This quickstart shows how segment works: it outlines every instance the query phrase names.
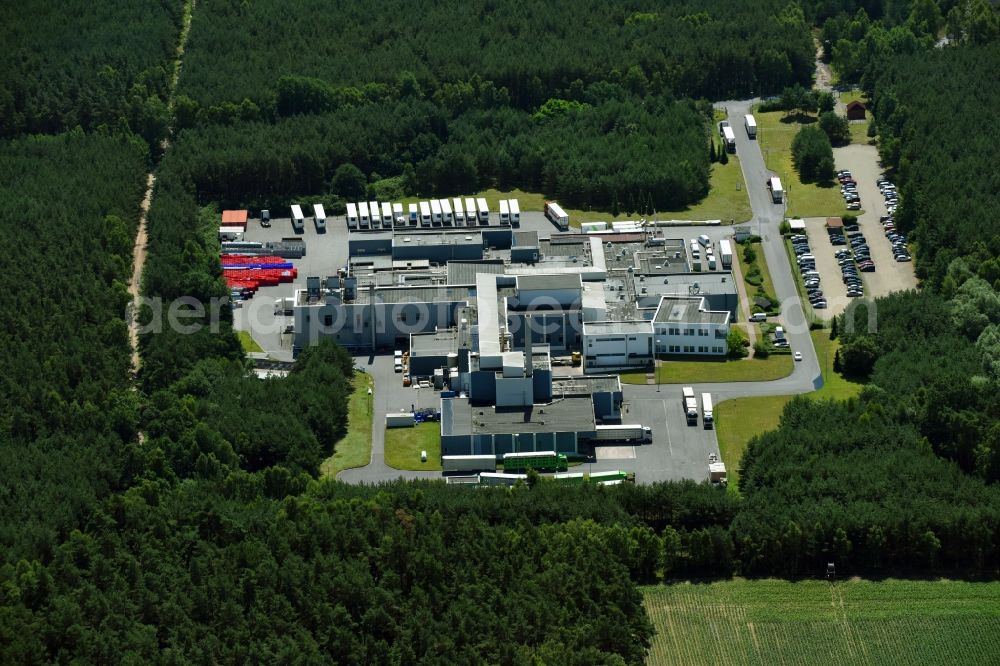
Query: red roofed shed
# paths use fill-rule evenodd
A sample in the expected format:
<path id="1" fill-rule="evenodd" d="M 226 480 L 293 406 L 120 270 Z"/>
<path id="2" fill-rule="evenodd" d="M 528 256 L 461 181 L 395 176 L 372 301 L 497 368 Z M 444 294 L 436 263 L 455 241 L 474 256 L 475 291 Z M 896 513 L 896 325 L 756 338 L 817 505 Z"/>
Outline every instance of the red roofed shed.
<path id="1" fill-rule="evenodd" d="M 848 120 L 865 120 L 866 116 L 866 106 L 861 102 L 856 100 L 846 104 L 846 116 Z"/>
<path id="2" fill-rule="evenodd" d="M 221 226 L 236 226 L 245 228 L 248 221 L 248 210 L 223 210 L 222 215 Z"/>

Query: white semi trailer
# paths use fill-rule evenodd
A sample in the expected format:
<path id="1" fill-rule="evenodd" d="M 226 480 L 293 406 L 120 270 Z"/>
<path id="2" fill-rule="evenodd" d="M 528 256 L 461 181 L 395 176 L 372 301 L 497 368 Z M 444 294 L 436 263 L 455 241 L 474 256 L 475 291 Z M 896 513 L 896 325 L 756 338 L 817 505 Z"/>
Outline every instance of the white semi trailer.
<path id="1" fill-rule="evenodd" d="M 771 192 L 772 200 L 775 204 L 784 202 L 784 194 L 781 182 L 778 177 L 771 177 L 768 182 L 768 187 Z"/>
<path id="2" fill-rule="evenodd" d="M 370 213 L 368 203 L 363 201 L 358 203 L 359 215 L 359 223 L 361 229 L 368 229 L 370 225 Z"/>
<path id="3" fill-rule="evenodd" d="M 381 219 L 383 228 L 391 228 L 393 225 L 393 221 L 392 206 L 390 202 L 381 202 Z"/>
<path id="4" fill-rule="evenodd" d="M 705 429 L 712 429 L 714 425 L 713 405 L 712 401 L 711 394 L 706 392 L 707 393 L 702 393 L 702 405 L 703 423 Z"/>
<path id="5" fill-rule="evenodd" d="M 652 441 L 652 435 L 651 428 L 638 424 L 623 424 L 621 425 L 597 425 L 595 434 L 592 441 L 599 442 L 626 442 L 647 443 Z"/>
<path id="6" fill-rule="evenodd" d="M 487 471 L 495 471 L 497 466 L 496 457 L 491 454 L 486 455 L 448 455 L 442 456 L 442 468 L 445 472 L 468 471 L 472 472 Z"/>
<path id="7" fill-rule="evenodd" d="M 694 392 L 693 387 L 682 387 L 682 403 L 686 416 L 689 425 L 697 423 L 698 413 L 697 401 Z"/>
<path id="8" fill-rule="evenodd" d="M 722 133 L 723 142 L 728 153 L 736 153 L 736 144 L 735 135 L 731 127 L 728 126 L 723 128 Z"/>
<path id="9" fill-rule="evenodd" d="M 301 206 L 297 204 L 293 204 L 291 207 L 291 219 L 294 230 L 299 233 L 302 233 L 304 229 L 304 216 L 302 212 Z"/>
<path id="10" fill-rule="evenodd" d="M 733 253 L 731 242 L 727 239 L 719 240 L 719 251 L 721 259 L 721 264 L 724 269 L 729 269 L 732 267 Z"/>
<path id="11" fill-rule="evenodd" d="M 545 216 L 557 226 L 561 230 L 567 230 L 569 226 L 569 220 L 568 216 L 564 211 L 559 204 L 553 201 L 553 202 L 545 202 Z"/>
<path id="12" fill-rule="evenodd" d="M 314 220 L 317 231 L 325 231 L 326 217 L 324 208 L 322 204 L 318 203 L 313 205 L 314 211 Z"/>

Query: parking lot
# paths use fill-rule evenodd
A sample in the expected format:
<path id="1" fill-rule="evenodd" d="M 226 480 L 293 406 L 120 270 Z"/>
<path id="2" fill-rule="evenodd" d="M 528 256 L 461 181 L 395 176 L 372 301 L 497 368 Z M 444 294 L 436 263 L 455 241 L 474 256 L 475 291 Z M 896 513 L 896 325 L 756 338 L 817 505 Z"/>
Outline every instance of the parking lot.
<path id="1" fill-rule="evenodd" d="M 876 183 L 882 175 L 876 148 L 872 146 L 853 144 L 849 146 L 834 149 L 836 168 L 851 170 L 865 211 L 859 218 L 859 227 L 868 242 L 872 259 L 876 266 L 876 272 L 863 274 L 866 297 L 875 298 L 897 291 L 915 289 L 917 284 L 912 262 L 897 262 L 894 258 L 891 244 L 885 236 L 885 231 L 878 218 L 887 214 L 885 201 Z"/>
<path id="2" fill-rule="evenodd" d="M 697 425 L 689 425 L 680 403 L 680 392 L 676 386 L 664 387 L 660 393 L 650 387 L 626 385 L 622 417 L 622 423 L 639 423 L 652 429 L 653 443 L 631 446 L 614 445 L 597 447 L 593 452 L 585 446 L 581 446 L 581 453 L 596 454 L 578 471 L 595 472 L 622 469 L 635 472 L 637 483 L 650 483 L 668 480 L 694 479 L 699 481 L 708 478 L 708 462 L 710 453 L 720 454 L 715 429 L 704 429 L 700 416 Z"/>
<path id="3" fill-rule="evenodd" d="M 807 218 L 806 223 L 806 232 L 812 253 L 816 257 L 815 269 L 820 275 L 820 284 L 828 305 L 827 309 L 814 309 L 813 313 L 818 319 L 826 321 L 843 312 L 849 302 L 846 293 L 846 288 L 842 278 L 841 268 L 838 264 L 834 252 L 841 247 L 832 245 L 827 231 L 825 218 Z"/>

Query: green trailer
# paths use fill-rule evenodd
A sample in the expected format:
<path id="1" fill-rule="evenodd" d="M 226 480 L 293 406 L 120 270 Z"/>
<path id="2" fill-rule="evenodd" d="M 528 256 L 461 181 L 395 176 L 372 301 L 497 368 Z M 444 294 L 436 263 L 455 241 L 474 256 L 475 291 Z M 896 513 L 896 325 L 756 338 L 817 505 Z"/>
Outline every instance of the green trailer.
<path id="1" fill-rule="evenodd" d="M 527 472 L 530 468 L 539 471 L 550 471 L 563 472 L 568 469 L 568 460 L 566 455 L 557 453 L 553 451 L 538 451 L 534 452 L 506 453 L 503 457 L 504 473 Z"/>
<path id="2" fill-rule="evenodd" d="M 588 481 L 597 484 L 606 484 L 619 483 L 627 481 L 634 483 L 634 475 L 622 470 L 614 470 L 616 471 L 597 472 L 589 474 Z"/>

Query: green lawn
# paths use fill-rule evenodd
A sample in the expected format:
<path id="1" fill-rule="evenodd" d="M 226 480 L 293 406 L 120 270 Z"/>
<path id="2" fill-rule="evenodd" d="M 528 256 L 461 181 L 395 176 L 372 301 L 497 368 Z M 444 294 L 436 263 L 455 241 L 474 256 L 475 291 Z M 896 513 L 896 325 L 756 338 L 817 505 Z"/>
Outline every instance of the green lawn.
<path id="1" fill-rule="evenodd" d="M 829 340 L 829 329 L 811 331 L 811 335 L 824 380 L 823 388 L 807 395 L 817 399 L 827 399 L 844 400 L 848 398 L 858 396 L 864 387 L 865 384 L 844 378 L 841 374 L 833 370 L 834 357 L 840 346 L 840 340 Z"/>
<path id="2" fill-rule="evenodd" d="M 244 352 L 248 353 L 255 352 L 264 352 L 263 348 L 253 339 L 249 331 L 239 330 L 237 334 Z"/>
<path id="3" fill-rule="evenodd" d="M 658 376 L 661 383 L 686 383 L 748 381 L 768 381 L 781 378 L 791 374 L 793 367 L 793 361 L 790 355 L 779 355 L 773 354 L 766 359 L 718 360 L 700 360 L 696 361 L 676 360 L 662 360 L 658 369 Z M 621 373 L 622 383 L 639 384 L 646 384 L 646 371 Z"/>
<path id="4" fill-rule="evenodd" d="M 863 122 L 859 121 L 855 122 L 853 121 L 849 124 L 852 143 L 866 145 L 874 142 L 874 138 L 869 138 L 867 134 L 872 117 L 871 112 L 866 112 L 866 118 Z M 867 102 L 862 91 L 850 91 L 840 94 L 840 100 L 845 105 L 855 100 L 864 102 L 867 107 Z"/>
<path id="5" fill-rule="evenodd" d="M 440 424 L 436 422 L 423 422 L 411 428 L 387 428 L 385 434 L 385 463 L 391 467 L 402 470 L 431 471 L 438 471 L 442 469 L 440 462 Z M 420 451 L 427 451 L 427 463 L 422 463 L 420 459 Z"/>
<path id="6" fill-rule="evenodd" d="M 644 605 L 656 631 L 647 661 L 651 666 L 706 664 L 726 665 L 824 664 L 944 664 L 955 665 L 996 664 L 1000 648 L 1000 582 L 881 580 L 850 580 L 831 583 L 818 580 L 790 581 L 738 579 L 708 583 L 682 583 L 642 587 Z"/>
<path id="7" fill-rule="evenodd" d="M 334 454 L 322 463 L 320 469 L 322 476 L 334 477 L 341 471 L 369 464 L 371 456 L 372 419 L 368 389 L 375 386 L 370 374 L 356 371 L 353 380 L 354 389 L 349 399 L 348 408 L 348 433 L 334 445 Z"/>
<path id="8" fill-rule="evenodd" d="M 748 294 L 748 298 L 752 301 L 759 288 L 770 298 L 776 299 L 775 290 L 761 243 L 752 243 L 756 255 L 755 264 L 760 268 L 761 282 L 759 286 L 754 285 L 746 281 L 746 277 L 750 269 L 750 265 L 744 260 L 744 245 L 738 244 L 733 248 L 737 256 Z M 778 314 L 780 310 L 780 303 L 774 302 L 771 314 Z"/>
<path id="9" fill-rule="evenodd" d="M 786 113 L 779 111 L 755 114 L 758 125 L 758 139 L 767 167 L 780 177 L 786 191 L 787 203 L 787 216 L 792 217 L 814 217 L 839 216 L 851 212 L 846 209 L 844 201 L 837 186 L 820 187 L 815 184 L 802 184 L 792 164 L 791 145 L 795 135 L 802 126 L 799 122 L 781 122 Z M 851 214 L 860 214 L 860 210 Z"/>
<path id="10" fill-rule="evenodd" d="M 752 437 L 777 428 L 783 409 L 793 396 L 764 396 L 729 400 L 716 405 L 714 416 L 722 461 L 727 465 L 728 487 L 736 493 L 739 476 L 739 462 L 746 447 Z M 832 369 L 834 356 L 839 346 L 839 340 L 830 341 L 828 329 L 810 331 L 824 378 L 824 387 L 804 396 L 813 399 L 834 399 L 841 400 L 858 395 L 863 388 L 863 384 L 848 380 Z"/>

